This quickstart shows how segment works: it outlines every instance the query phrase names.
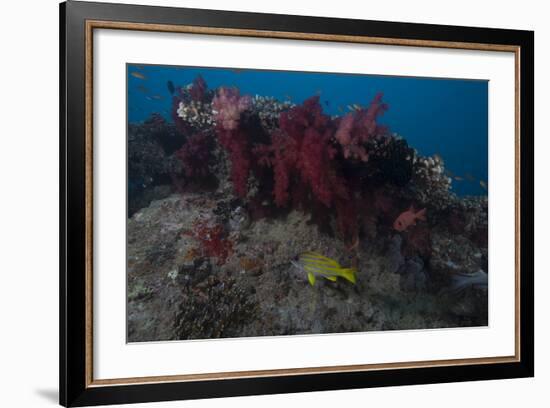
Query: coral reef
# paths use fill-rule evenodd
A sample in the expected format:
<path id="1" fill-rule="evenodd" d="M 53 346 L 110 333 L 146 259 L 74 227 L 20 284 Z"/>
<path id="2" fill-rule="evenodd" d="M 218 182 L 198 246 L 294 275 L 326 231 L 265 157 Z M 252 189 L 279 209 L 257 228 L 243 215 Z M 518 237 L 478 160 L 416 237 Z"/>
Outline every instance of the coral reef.
<path id="1" fill-rule="evenodd" d="M 128 129 L 128 216 L 134 214 L 137 210 L 146 206 L 153 200 L 167 197 L 173 191 L 170 182 L 172 174 L 179 174 L 182 169 L 180 161 L 173 156 L 174 146 L 181 145 L 181 138 L 174 126 L 155 118 L 153 122 L 146 122 L 140 125 L 129 124 Z"/>
<path id="2" fill-rule="evenodd" d="M 210 105 L 199 101 L 192 100 L 188 103 L 181 101 L 178 104 L 176 111 L 179 123 L 185 123 L 190 125 L 195 128 L 203 129 L 213 124 Z"/>
<path id="3" fill-rule="evenodd" d="M 212 109 L 211 103 L 213 96 L 213 91 L 209 90 L 206 83 L 203 78 L 199 76 L 192 83 L 185 87 L 178 88 L 177 94 L 173 96 L 172 103 L 172 118 L 181 134 L 185 135 L 189 132 L 205 130 L 213 124 Z"/>
<path id="4" fill-rule="evenodd" d="M 223 87 L 211 90 L 200 76 L 192 84 L 174 88 L 171 123 L 156 113 L 143 123 L 128 125 L 128 339 L 135 341 L 449 327 L 487 324 L 487 298 L 488 250 L 487 197 L 458 197 L 451 191 L 443 160 L 439 156 L 423 157 L 403 139 L 378 122 L 388 107 L 379 93 L 366 107 L 354 106 L 352 111 L 339 117 L 326 114 L 317 95 L 297 104 L 258 95 L 242 95 L 238 89 Z M 318 252 L 358 269 L 356 285 L 322 280 L 311 288 L 305 275 L 291 265 L 296 256 L 305 250 Z M 402 228 L 394 228 L 397 218 L 411 208 L 422 215 Z"/>
<path id="5" fill-rule="evenodd" d="M 256 95 L 252 99 L 252 109 L 257 113 L 263 128 L 269 132 L 279 127 L 279 118 L 281 113 L 295 106 L 295 105 L 287 101 L 281 102 L 274 98 Z"/>
<path id="6" fill-rule="evenodd" d="M 445 209 L 456 200 L 456 196 L 449 191 L 451 184 L 451 179 L 445 174 L 443 164 L 441 158 L 437 155 L 433 157 L 414 157 L 414 168 L 413 181 L 415 198 L 420 203 L 441 209 Z"/>

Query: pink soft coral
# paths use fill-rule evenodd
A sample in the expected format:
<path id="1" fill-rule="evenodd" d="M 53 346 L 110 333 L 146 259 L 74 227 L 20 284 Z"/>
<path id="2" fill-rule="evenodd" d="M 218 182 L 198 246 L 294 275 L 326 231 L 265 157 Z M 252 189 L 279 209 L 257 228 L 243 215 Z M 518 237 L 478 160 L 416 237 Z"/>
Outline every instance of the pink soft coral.
<path id="1" fill-rule="evenodd" d="M 250 97 L 246 96 L 240 96 L 238 89 L 221 88 L 218 93 L 214 98 L 212 104 L 214 112 L 214 116 L 217 126 L 216 132 L 219 142 L 229 154 L 231 163 L 231 176 L 235 192 L 241 197 L 245 197 L 247 193 L 247 184 L 251 166 L 249 139 L 248 135 L 245 130 L 240 128 L 241 114 L 250 107 L 251 101 Z"/>
<path id="2" fill-rule="evenodd" d="M 375 97 L 367 109 L 360 109 L 343 117 L 340 121 L 335 137 L 339 144 L 341 145 L 344 157 L 359 160 L 364 162 L 368 161 L 369 155 L 366 147 L 366 143 L 373 138 L 379 137 L 385 133 L 385 127 L 378 125 L 377 122 L 378 117 L 384 113 L 387 109 L 387 105 L 382 102 L 382 94 L 378 93 Z"/>
<path id="3" fill-rule="evenodd" d="M 228 130 L 234 130 L 238 128 L 241 113 L 248 109 L 251 104 L 251 98 L 248 96 L 240 96 L 238 89 L 234 88 L 220 88 L 217 95 L 213 98 L 212 105 L 214 113 L 214 118 L 218 124 L 220 124 L 223 129 Z"/>

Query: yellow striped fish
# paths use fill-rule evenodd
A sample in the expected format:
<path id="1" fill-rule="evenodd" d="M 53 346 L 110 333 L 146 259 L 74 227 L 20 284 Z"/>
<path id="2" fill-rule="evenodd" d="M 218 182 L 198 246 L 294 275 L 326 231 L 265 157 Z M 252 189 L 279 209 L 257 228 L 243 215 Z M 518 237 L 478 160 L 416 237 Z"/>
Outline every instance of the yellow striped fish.
<path id="1" fill-rule="evenodd" d="M 320 276 L 334 282 L 340 277 L 345 279 L 354 284 L 356 283 L 356 268 L 344 268 L 335 260 L 314 252 L 305 252 L 299 256 L 298 261 L 290 261 L 294 266 L 300 270 L 304 271 L 307 275 L 309 283 L 313 286 L 316 280 L 316 276 Z"/>

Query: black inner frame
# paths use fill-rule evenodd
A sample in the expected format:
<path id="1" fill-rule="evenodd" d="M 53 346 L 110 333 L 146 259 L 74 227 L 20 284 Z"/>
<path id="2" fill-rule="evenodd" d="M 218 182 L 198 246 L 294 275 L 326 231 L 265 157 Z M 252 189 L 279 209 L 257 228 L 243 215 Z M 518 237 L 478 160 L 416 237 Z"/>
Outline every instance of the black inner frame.
<path id="1" fill-rule="evenodd" d="M 526 31 L 311 17 L 160 7 L 70 1 L 60 4 L 60 403 L 65 406 L 78 406 L 129 403 L 327 390 L 526 377 L 534 376 L 534 32 Z M 148 384 L 118 385 L 86 388 L 85 379 L 85 293 L 85 20 L 96 20 L 294 32 L 493 44 L 520 46 L 520 131 L 521 137 L 520 160 L 521 166 L 520 263 L 520 361 L 511 363 L 477 364 L 348 372 Z"/>

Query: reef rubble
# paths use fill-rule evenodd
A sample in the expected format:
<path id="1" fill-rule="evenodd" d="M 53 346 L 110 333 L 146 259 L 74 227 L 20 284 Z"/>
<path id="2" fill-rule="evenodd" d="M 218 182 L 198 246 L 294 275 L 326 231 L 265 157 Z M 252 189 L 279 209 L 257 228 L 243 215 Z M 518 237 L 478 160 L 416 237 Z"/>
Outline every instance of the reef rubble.
<path id="1" fill-rule="evenodd" d="M 220 217 L 217 212 L 224 201 L 217 201 L 205 194 L 189 194 L 184 197 L 176 193 L 136 212 L 128 222 L 128 341 L 149 341 L 202 338 L 417 329 L 486 325 L 487 317 L 480 309 L 486 308 L 486 290 L 471 288 L 458 295 L 449 290 L 452 271 L 456 269 L 474 272 L 483 266 L 485 254 L 474 252 L 468 240 L 439 234 L 432 238 L 432 255 L 427 262 L 417 255 L 408 257 L 402 254 L 403 240 L 400 234 L 388 230 L 377 233 L 376 239 L 361 244 L 352 256 L 344 244 L 325 234 L 302 213 L 297 211 L 272 220 L 264 219 L 245 224 L 235 223 L 233 214 L 243 212 L 242 206 L 229 207 L 226 216 Z M 344 281 L 333 282 L 321 280 L 314 287 L 308 284 L 307 277 L 289 263 L 297 254 L 312 249 L 335 258 L 344 264 L 353 262 L 355 257 L 359 265 L 356 286 Z M 216 256 L 210 257 L 200 251 L 200 242 L 189 233 L 197 223 L 206 220 L 214 220 L 227 226 L 227 239 L 233 242 L 231 253 L 221 266 Z"/>

